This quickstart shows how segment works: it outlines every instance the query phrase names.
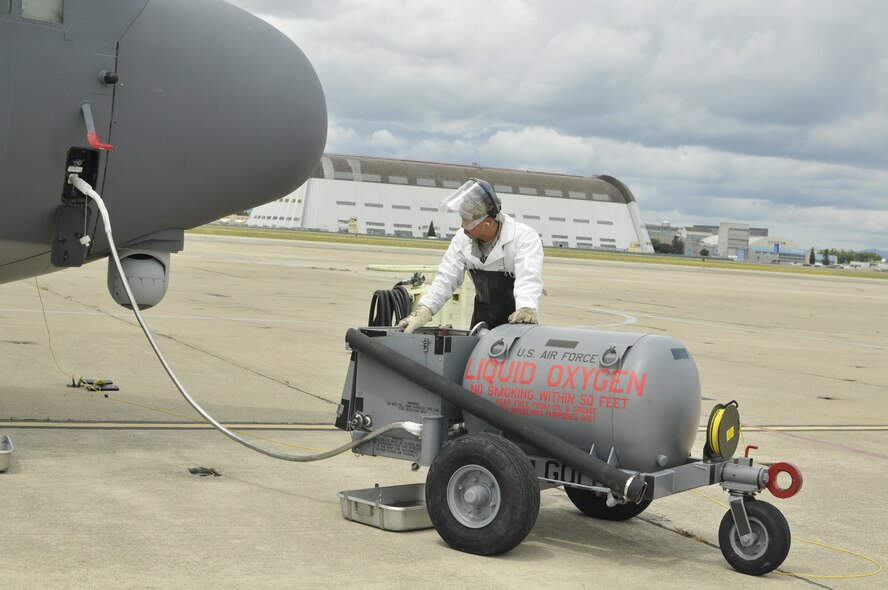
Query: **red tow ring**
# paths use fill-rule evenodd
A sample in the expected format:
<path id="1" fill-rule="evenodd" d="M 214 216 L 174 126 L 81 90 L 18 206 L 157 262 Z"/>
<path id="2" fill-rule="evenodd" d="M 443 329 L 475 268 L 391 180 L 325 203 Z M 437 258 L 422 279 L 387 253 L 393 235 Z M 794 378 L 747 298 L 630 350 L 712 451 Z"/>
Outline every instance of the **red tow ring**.
<path id="1" fill-rule="evenodd" d="M 790 498 L 800 491 L 803 483 L 803 478 L 801 472 L 795 465 L 785 462 L 778 462 L 771 465 L 768 471 L 769 479 L 767 489 L 776 497 L 782 499 Z M 779 486 L 777 480 L 780 473 L 786 473 L 790 476 L 792 481 L 788 487 L 784 488 Z"/>

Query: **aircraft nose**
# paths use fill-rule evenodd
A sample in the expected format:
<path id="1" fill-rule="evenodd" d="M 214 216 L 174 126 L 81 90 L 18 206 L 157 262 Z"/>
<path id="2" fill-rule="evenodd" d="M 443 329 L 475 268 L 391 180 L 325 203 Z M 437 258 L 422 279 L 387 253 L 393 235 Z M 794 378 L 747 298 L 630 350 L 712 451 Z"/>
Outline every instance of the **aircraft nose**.
<path id="1" fill-rule="evenodd" d="M 290 39 L 269 24 L 229 4 L 212 0 L 150 0 L 118 43 L 117 74 L 110 141 L 115 151 L 109 154 L 104 189 L 110 207 L 125 197 L 128 208 L 117 211 L 115 229 L 140 222 L 140 236 L 147 216 L 156 216 L 155 229 L 188 228 L 277 198 L 293 191 L 309 177 L 322 155 L 326 139 L 327 115 L 323 92 L 316 73 L 305 55 Z"/>

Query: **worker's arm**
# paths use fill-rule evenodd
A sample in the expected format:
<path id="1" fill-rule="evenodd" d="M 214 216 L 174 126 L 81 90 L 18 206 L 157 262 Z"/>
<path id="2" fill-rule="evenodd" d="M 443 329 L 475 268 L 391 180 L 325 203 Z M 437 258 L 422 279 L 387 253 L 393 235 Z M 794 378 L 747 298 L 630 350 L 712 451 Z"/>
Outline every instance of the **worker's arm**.
<path id="1" fill-rule="evenodd" d="M 450 297 L 461 285 L 464 279 L 466 267 L 462 251 L 471 240 L 460 230 L 452 240 L 438 267 L 435 277 L 427 292 L 421 299 L 419 303 L 429 309 L 433 314 L 437 313 Z"/>

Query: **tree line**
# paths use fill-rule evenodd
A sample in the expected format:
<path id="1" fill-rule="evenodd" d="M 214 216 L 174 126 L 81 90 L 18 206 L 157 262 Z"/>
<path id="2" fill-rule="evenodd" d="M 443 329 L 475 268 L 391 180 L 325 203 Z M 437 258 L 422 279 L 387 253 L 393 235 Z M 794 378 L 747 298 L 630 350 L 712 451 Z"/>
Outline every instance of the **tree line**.
<path id="1" fill-rule="evenodd" d="M 837 264 L 846 264 L 852 261 L 869 262 L 879 262 L 883 259 L 881 255 L 873 252 L 859 252 L 851 250 L 837 249 L 831 249 L 827 248 L 819 251 L 823 258 L 822 263 L 827 267 L 830 263 L 830 256 L 835 256 L 837 260 Z M 813 246 L 809 252 L 808 261 L 809 264 L 813 265 L 815 261 L 815 249 Z"/>
<path id="2" fill-rule="evenodd" d="M 654 249 L 655 253 L 659 253 L 683 255 L 685 252 L 685 244 L 677 234 L 673 238 L 671 243 L 663 243 L 657 238 L 651 238 L 651 242 Z"/>
<path id="3" fill-rule="evenodd" d="M 817 251 L 812 247 L 807 257 L 808 264 L 813 265 L 816 259 L 815 252 L 823 256 L 823 265 L 827 266 L 832 263 L 830 261 L 830 256 L 835 256 L 837 260 L 837 264 L 847 264 L 852 261 L 869 262 L 879 262 L 883 259 L 880 254 L 872 252 L 860 252 L 852 250 L 838 249 L 832 249 L 828 248 Z M 662 241 L 657 238 L 651 238 L 652 245 L 656 253 L 684 255 L 685 251 L 685 243 L 678 235 L 674 235 L 671 243 Z M 701 255 L 706 256 L 710 255 L 707 248 L 705 254 L 701 249 Z"/>

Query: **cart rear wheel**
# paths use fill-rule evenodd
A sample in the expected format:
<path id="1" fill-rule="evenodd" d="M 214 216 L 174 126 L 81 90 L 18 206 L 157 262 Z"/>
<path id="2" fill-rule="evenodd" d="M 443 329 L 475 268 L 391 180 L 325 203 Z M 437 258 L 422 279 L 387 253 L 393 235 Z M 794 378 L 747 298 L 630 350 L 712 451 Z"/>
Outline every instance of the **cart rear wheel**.
<path id="1" fill-rule="evenodd" d="M 641 514 L 650 504 L 652 500 L 644 500 L 639 503 L 628 502 L 623 504 L 618 504 L 612 507 L 607 506 L 606 496 L 589 490 L 565 485 L 564 489 L 568 497 L 575 506 L 587 516 L 604 520 L 617 521 L 627 520 Z"/>
<path id="2" fill-rule="evenodd" d="M 498 435 L 487 433 L 463 435 L 443 449 L 432 463 L 427 477 L 426 490 L 426 502 L 432 524 L 444 541 L 457 550 L 480 555 L 495 555 L 507 552 L 522 542 L 532 529 L 539 511 L 540 496 L 538 484 L 529 459 L 515 444 Z"/>
<path id="3" fill-rule="evenodd" d="M 774 506 L 766 502 L 748 498 L 744 503 L 753 536 L 752 542 L 745 546 L 742 543 L 730 509 L 723 518 L 719 530 L 719 544 L 724 557 L 733 568 L 742 573 L 750 575 L 761 575 L 771 572 L 782 564 L 789 552 L 791 541 L 790 528 L 783 514 Z"/>

